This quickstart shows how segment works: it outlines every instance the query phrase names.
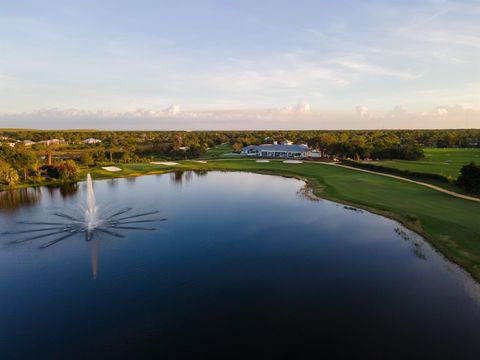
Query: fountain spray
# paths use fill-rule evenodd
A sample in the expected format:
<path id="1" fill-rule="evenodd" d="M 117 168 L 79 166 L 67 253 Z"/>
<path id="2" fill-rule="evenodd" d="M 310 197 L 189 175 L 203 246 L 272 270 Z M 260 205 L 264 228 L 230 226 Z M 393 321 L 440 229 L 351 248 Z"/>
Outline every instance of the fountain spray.
<path id="1" fill-rule="evenodd" d="M 44 221 L 20 221 L 16 223 L 35 227 L 14 231 L 9 231 L 0 233 L 0 237 L 5 235 L 14 236 L 24 234 L 27 236 L 8 241 L 8 244 L 18 244 L 33 241 L 39 239 L 43 239 L 52 238 L 47 242 L 42 244 L 38 247 L 44 249 L 81 233 L 85 234 L 85 240 L 91 243 L 92 271 L 92 275 L 95 279 L 97 275 L 97 257 L 98 248 L 97 239 L 94 239 L 94 234 L 99 233 L 119 238 L 126 237 L 121 232 L 125 230 L 153 231 L 157 229 L 153 227 L 146 227 L 145 223 L 156 223 L 167 220 L 166 218 L 150 218 L 160 212 L 155 210 L 131 214 L 132 207 L 108 211 L 104 208 L 97 206 L 93 186 L 93 182 L 90 174 L 88 174 L 86 184 L 86 193 L 85 204 L 80 213 L 63 211 L 51 214 L 55 219 Z"/>
<path id="2" fill-rule="evenodd" d="M 87 235 L 88 239 L 91 239 L 91 235 L 97 224 L 97 209 L 94 191 L 93 190 L 93 182 L 90 173 L 87 175 L 86 190 L 86 203 L 85 218 L 85 222 L 87 226 Z"/>

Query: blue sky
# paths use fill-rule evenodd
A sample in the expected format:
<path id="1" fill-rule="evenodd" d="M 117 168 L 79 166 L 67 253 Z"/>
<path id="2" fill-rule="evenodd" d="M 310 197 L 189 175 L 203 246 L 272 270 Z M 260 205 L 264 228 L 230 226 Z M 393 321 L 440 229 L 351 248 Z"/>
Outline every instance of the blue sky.
<path id="1" fill-rule="evenodd" d="M 0 4 L 0 127 L 65 127 L 187 129 L 307 128 L 480 127 L 480 1 L 409 0 L 399 1 L 285 1 L 279 0 L 197 1 L 51 1 L 2 0 Z"/>

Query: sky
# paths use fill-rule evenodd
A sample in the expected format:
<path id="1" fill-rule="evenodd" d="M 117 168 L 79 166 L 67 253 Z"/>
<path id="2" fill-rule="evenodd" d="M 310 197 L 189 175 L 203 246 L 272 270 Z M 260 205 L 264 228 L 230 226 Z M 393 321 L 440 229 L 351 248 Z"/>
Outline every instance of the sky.
<path id="1" fill-rule="evenodd" d="M 480 1 L 414 0 L 349 0 L 324 1 L 320 0 L 199 0 L 151 1 L 95 0 L 69 1 L 1 0 L 0 5 L 0 127 L 127 129 L 220 129 L 365 129 L 394 128 L 480 128 Z"/>

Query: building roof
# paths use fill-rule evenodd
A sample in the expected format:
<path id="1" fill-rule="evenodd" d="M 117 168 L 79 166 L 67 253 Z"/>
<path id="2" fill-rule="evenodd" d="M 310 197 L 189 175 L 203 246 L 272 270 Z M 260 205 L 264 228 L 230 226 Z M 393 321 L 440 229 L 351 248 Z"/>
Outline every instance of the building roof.
<path id="1" fill-rule="evenodd" d="M 275 145 L 268 144 L 265 144 L 261 145 L 250 145 L 246 147 L 243 148 L 242 151 L 254 150 L 261 151 L 291 151 L 302 152 L 309 151 L 309 149 L 307 145 L 285 145 L 273 144 Z"/>

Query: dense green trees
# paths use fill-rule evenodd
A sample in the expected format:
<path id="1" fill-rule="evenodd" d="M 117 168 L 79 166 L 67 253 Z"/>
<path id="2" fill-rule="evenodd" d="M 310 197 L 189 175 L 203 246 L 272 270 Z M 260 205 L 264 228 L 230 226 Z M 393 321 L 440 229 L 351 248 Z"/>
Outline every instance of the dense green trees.
<path id="1" fill-rule="evenodd" d="M 244 147 L 244 144 L 241 142 L 238 141 L 234 143 L 232 147 L 233 147 L 233 151 L 238 152 Z"/>
<path id="2" fill-rule="evenodd" d="M 475 194 L 480 194 L 480 165 L 476 165 L 473 161 L 470 164 L 462 166 L 461 173 L 457 181 L 457 184 L 462 187 L 469 192 Z"/>
<path id="3" fill-rule="evenodd" d="M 37 170 L 38 166 L 38 161 L 35 152 L 31 149 L 21 144 L 14 147 L 12 147 L 5 145 L 0 148 L 0 159 L 7 163 L 21 174 L 24 180 L 29 176 L 30 171 Z"/>
<path id="4" fill-rule="evenodd" d="M 322 156 L 324 156 L 333 151 L 333 146 L 337 140 L 335 136 L 329 133 L 323 133 L 316 136 L 311 137 L 307 142 L 308 145 L 313 148 L 317 149 L 321 152 Z"/>
<path id="5" fill-rule="evenodd" d="M 455 133 L 450 131 L 444 133 L 440 135 L 437 141 L 437 147 L 442 148 L 446 148 L 453 147 L 459 144 L 459 142 L 458 135 Z"/>
<path id="6" fill-rule="evenodd" d="M 22 141 L 26 140 L 39 141 L 53 139 L 63 139 L 71 145 L 86 148 L 91 148 L 98 145 L 83 145 L 82 140 L 91 137 L 103 140 L 98 146 L 107 146 L 111 144 L 115 147 L 120 140 L 131 139 L 136 145 L 145 144 L 173 144 L 177 135 L 181 138 L 182 146 L 188 146 L 192 142 L 211 147 L 226 142 L 234 143 L 238 141 L 247 144 L 256 144 L 263 143 L 265 138 L 270 137 L 271 141 L 288 139 L 296 143 L 306 143 L 310 139 L 321 134 L 330 134 L 338 138 L 344 133 L 350 138 L 356 135 L 365 136 L 372 140 L 383 137 L 397 139 L 403 144 L 409 141 L 415 141 L 422 147 L 480 147 L 480 129 L 458 129 L 454 130 L 376 130 L 326 131 L 322 130 L 288 131 L 196 131 L 192 132 L 182 131 L 113 131 L 79 130 L 63 131 L 15 130 L 0 130 L 0 136 Z"/>
<path id="7" fill-rule="evenodd" d="M 251 144 L 270 143 L 274 140 L 279 140 L 288 139 L 297 144 L 307 143 L 312 148 L 319 150 L 323 156 L 335 156 L 344 158 L 361 159 L 369 158 L 378 159 L 402 159 L 415 160 L 423 157 L 423 152 L 421 144 L 416 139 L 417 135 L 407 131 L 402 132 L 392 131 L 328 131 L 323 132 L 319 131 L 260 131 L 258 132 L 242 132 L 238 133 L 232 132 L 230 142 L 232 144 L 234 151 L 238 151 L 244 146 Z"/>
<path id="8" fill-rule="evenodd" d="M 31 181 L 39 178 L 39 167 L 46 165 L 55 166 L 65 159 L 72 159 L 84 166 L 98 165 L 119 162 L 129 162 L 148 161 L 153 158 L 178 159 L 187 159 L 202 156 L 207 149 L 225 143 L 230 144 L 236 152 L 246 145 L 279 142 L 287 139 L 296 144 L 306 144 L 318 150 L 325 156 L 334 156 L 353 159 L 401 159 L 414 160 L 423 157 L 423 147 L 480 147 L 480 129 L 461 129 L 459 130 L 355 130 L 321 131 L 317 130 L 297 131 L 131 131 L 98 131 L 94 130 L 74 131 L 0 130 L 0 137 L 3 144 L 0 148 L 0 160 L 7 164 L 20 176 L 22 181 Z M 28 147 L 21 144 L 22 140 L 42 141 L 50 139 L 64 139 L 68 144 L 59 144 L 54 147 L 41 144 Z M 84 144 L 83 140 L 92 137 L 102 141 L 97 144 Z M 14 148 L 7 144 L 16 141 Z"/>
<path id="9" fill-rule="evenodd" d="M 311 137 L 308 141 L 308 145 L 321 151 L 323 156 L 331 155 L 351 158 L 356 160 L 368 158 L 381 159 L 402 159 L 415 160 L 423 157 L 423 151 L 419 144 L 413 139 L 406 137 L 402 140 L 396 134 L 389 132 L 376 131 L 370 133 L 334 132 L 324 133 Z"/>
<path id="10" fill-rule="evenodd" d="M 82 165 L 87 166 L 87 167 L 93 165 L 95 162 L 91 151 L 83 151 L 80 157 L 80 161 Z"/>
<path id="11" fill-rule="evenodd" d="M 20 180 L 20 178 L 17 171 L 9 164 L 4 161 L 0 161 L 0 184 L 7 185 L 9 186 L 17 184 Z"/>
<path id="12" fill-rule="evenodd" d="M 62 154 L 71 150 L 92 150 L 95 163 L 106 161 L 133 161 L 144 156 L 185 157 L 194 157 L 211 147 L 227 142 L 236 147 L 267 142 L 280 141 L 287 139 L 297 143 L 307 143 L 324 153 L 350 157 L 393 158 L 411 158 L 417 155 L 416 147 L 480 147 L 480 130 L 471 129 L 461 130 L 366 130 L 344 131 L 198 131 L 191 132 L 185 131 L 45 131 L 23 130 L 0 130 L 0 136 L 20 141 L 25 140 L 41 141 L 54 138 L 67 140 L 68 145 L 60 145 L 57 152 Z M 83 140 L 90 137 L 101 139 L 101 143 L 93 145 L 84 144 Z M 32 150 L 45 149 L 40 145 L 35 145 Z"/>
<path id="13" fill-rule="evenodd" d="M 65 183 L 74 182 L 78 180 L 78 177 L 80 172 L 78 167 L 74 161 L 72 160 L 68 160 L 63 162 L 56 166 L 59 175 L 59 179 L 63 182 Z"/>

